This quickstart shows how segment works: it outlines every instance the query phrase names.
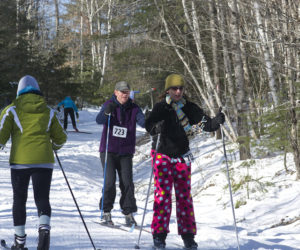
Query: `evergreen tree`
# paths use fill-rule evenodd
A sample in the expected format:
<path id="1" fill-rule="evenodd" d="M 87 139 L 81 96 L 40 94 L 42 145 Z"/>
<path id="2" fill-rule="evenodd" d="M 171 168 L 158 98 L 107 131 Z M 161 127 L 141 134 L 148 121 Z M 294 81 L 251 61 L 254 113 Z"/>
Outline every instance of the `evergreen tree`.
<path id="1" fill-rule="evenodd" d="M 2 0 L 0 3 L 0 10 L 1 8 L 0 17 L 0 76 L 1 74 L 0 83 L 0 91 L 1 95 L 0 102 L 0 108 L 4 103 L 7 98 L 11 100 L 15 98 L 16 92 L 16 85 L 19 79 L 24 75 L 27 70 L 29 63 L 30 59 L 29 54 L 27 49 L 28 45 L 27 41 L 23 39 L 22 35 L 26 29 L 30 28 L 31 24 L 27 22 L 25 16 L 21 14 L 19 16 L 19 21 L 17 26 L 16 11 L 15 1 L 6 0 Z"/>

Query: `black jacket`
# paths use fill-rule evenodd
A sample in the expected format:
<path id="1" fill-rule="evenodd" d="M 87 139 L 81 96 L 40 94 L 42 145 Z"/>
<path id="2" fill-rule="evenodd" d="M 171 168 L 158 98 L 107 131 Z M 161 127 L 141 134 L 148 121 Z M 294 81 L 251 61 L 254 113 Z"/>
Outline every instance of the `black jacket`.
<path id="1" fill-rule="evenodd" d="M 157 152 L 160 153 L 165 154 L 171 157 L 179 157 L 186 153 L 190 150 L 189 147 L 189 141 L 187 136 L 177 116 L 176 112 L 171 105 L 167 104 L 165 100 L 163 100 L 155 105 L 153 109 L 149 115 L 146 119 L 145 126 L 146 130 L 152 135 L 156 135 L 155 126 L 158 122 L 164 120 L 161 134 L 160 141 Z M 212 119 L 204 113 L 202 109 L 195 104 L 191 102 L 187 101 L 182 110 L 188 118 L 190 125 L 198 124 L 203 118 L 207 121 L 204 124 L 203 130 L 209 132 L 215 131 L 219 128 L 219 124 Z M 152 149 L 155 149 L 156 145 L 156 140 L 157 136 L 154 136 L 153 144 L 152 145 Z"/>

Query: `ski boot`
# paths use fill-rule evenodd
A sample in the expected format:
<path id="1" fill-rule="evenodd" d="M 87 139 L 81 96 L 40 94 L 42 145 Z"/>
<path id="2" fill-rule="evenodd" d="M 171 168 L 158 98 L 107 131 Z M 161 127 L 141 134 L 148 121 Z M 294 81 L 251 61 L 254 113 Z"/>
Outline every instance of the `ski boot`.
<path id="1" fill-rule="evenodd" d="M 37 250 L 49 250 L 50 244 L 50 226 L 48 225 L 40 225 L 39 230 L 39 234 L 38 245 Z"/>
<path id="2" fill-rule="evenodd" d="M 165 249 L 166 244 L 165 241 L 165 234 L 154 234 L 153 237 L 153 241 L 154 245 L 153 248 L 156 249 Z"/>
<path id="3" fill-rule="evenodd" d="M 11 247 L 11 249 L 14 250 L 27 250 L 29 249 L 24 247 L 26 242 L 26 235 L 22 236 L 19 236 L 15 234 L 14 246 L 13 244 Z"/>
<path id="4" fill-rule="evenodd" d="M 109 212 L 104 212 L 103 217 L 104 222 L 103 223 L 110 226 L 113 226 L 114 224 L 111 218 L 111 213 Z"/>
<path id="5" fill-rule="evenodd" d="M 193 238 L 185 238 L 187 239 L 183 239 L 184 245 L 184 249 L 196 250 L 198 246 L 198 245 Z"/>
<path id="6" fill-rule="evenodd" d="M 130 227 L 134 225 L 135 226 L 137 226 L 137 224 L 132 214 L 133 213 L 128 213 L 130 214 L 125 215 L 125 224 L 126 226 L 130 226 Z"/>

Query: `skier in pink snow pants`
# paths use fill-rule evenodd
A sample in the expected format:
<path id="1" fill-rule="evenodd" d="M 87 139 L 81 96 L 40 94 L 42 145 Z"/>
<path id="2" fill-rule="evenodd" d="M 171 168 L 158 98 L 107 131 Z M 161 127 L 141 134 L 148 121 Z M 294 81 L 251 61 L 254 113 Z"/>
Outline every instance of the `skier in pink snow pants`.
<path id="1" fill-rule="evenodd" d="M 178 233 L 183 240 L 185 249 L 197 249 L 198 245 L 194 239 L 196 232 L 196 225 L 193 205 L 193 201 L 191 195 L 191 172 L 193 157 L 189 147 L 189 141 L 194 135 L 193 125 L 197 125 L 203 130 L 209 132 L 216 131 L 225 120 L 224 114 L 220 112 L 213 119 L 206 115 L 203 110 L 194 103 L 189 101 L 184 94 L 185 88 L 185 82 L 183 76 L 176 74 L 171 74 L 166 78 L 164 92 L 161 96 L 161 101 L 155 104 L 152 110 L 145 120 L 145 128 L 149 132 L 153 139 L 151 152 L 154 177 L 154 193 L 153 218 L 151 227 L 153 236 L 154 247 L 158 249 L 165 248 L 167 235 L 169 232 L 169 225 L 172 207 L 172 189 L 174 185 L 176 201 L 176 213 L 178 228 Z"/>
<path id="2" fill-rule="evenodd" d="M 191 194 L 191 167 L 189 161 L 188 163 L 180 162 L 181 159 L 175 160 L 163 154 L 157 153 L 154 171 L 154 197 L 155 201 L 153 221 L 151 227 L 153 232 L 158 234 L 165 231 L 169 232 L 169 224 L 172 207 L 171 205 L 172 199 L 172 187 L 174 183 L 177 210 L 176 211 L 178 226 L 178 233 L 181 235 L 188 233 L 195 234 L 196 230 L 193 206 Z M 152 156 L 154 156 L 154 151 L 152 151 Z"/>

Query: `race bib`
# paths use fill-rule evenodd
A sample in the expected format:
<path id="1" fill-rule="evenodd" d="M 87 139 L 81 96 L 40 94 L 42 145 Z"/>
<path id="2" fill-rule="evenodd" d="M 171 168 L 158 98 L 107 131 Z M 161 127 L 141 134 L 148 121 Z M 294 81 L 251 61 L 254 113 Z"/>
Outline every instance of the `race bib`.
<path id="1" fill-rule="evenodd" d="M 113 131 L 112 135 L 116 137 L 122 138 L 126 138 L 127 134 L 127 128 L 123 127 L 115 126 L 113 126 Z"/>
<path id="2" fill-rule="evenodd" d="M 182 157 L 186 163 L 192 163 L 194 160 L 193 153 L 192 155 L 191 151 L 188 151 L 186 154 L 182 155 Z"/>

